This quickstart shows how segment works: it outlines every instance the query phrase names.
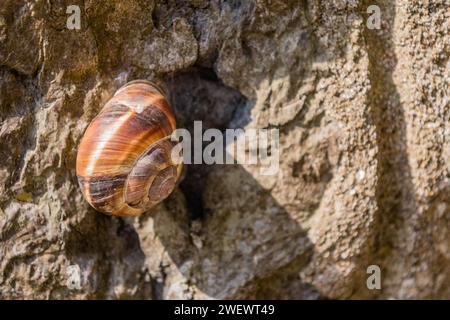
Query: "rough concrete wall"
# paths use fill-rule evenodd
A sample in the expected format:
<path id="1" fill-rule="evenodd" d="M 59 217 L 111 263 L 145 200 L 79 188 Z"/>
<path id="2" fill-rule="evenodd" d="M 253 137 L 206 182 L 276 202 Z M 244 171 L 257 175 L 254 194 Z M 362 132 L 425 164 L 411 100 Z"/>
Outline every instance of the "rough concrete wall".
<path id="1" fill-rule="evenodd" d="M 449 1 L 440 0 L 234 1 L 166 1 L 158 3 L 141 0 L 28 1 L 3 0 L 0 9 L 0 298 L 137 298 L 160 299 L 183 298 L 341 298 L 450 298 L 450 202 Z M 281 160 L 278 176 L 263 176 L 251 165 L 189 165 L 177 190 L 156 209 L 136 219 L 113 218 L 96 212 L 84 201 L 76 181 L 75 166 L 77 146 L 87 125 L 120 85 L 137 78 L 156 79 L 167 88 L 180 126 L 190 128 L 194 120 L 203 120 L 204 126 L 214 128 L 279 128 Z M 81 30 L 66 29 L 66 7 L 72 3 L 81 6 Z M 382 290 L 366 289 L 367 266 L 374 264 L 381 266 Z M 381 30 L 367 29 L 367 6 L 377 4 L 382 11 Z"/>

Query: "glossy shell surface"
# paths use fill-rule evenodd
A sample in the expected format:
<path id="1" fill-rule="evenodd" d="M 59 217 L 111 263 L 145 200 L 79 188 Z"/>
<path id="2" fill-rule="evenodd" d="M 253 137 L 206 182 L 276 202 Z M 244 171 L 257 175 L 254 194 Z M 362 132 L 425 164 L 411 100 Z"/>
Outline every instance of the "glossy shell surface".
<path id="1" fill-rule="evenodd" d="M 170 135 L 176 128 L 176 122 L 171 108 L 162 90 L 150 82 L 144 81 L 133 81 L 120 88 L 89 125 L 80 143 L 77 156 L 76 169 L 78 180 L 85 198 L 96 210 L 109 214 L 124 216 L 133 215 L 138 215 L 148 210 L 168 196 L 173 190 L 180 175 L 182 165 L 171 162 L 171 150 L 175 144 L 170 139 Z"/>

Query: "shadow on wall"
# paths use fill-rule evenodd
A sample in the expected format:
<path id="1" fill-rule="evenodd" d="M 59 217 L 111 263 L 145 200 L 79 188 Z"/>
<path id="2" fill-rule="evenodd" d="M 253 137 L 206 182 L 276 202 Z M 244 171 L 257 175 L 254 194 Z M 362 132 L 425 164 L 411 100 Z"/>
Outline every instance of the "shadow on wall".
<path id="1" fill-rule="evenodd" d="M 321 294 L 311 286 L 301 282 L 299 275 L 301 268 L 309 262 L 313 247 L 306 233 L 284 208 L 240 165 L 229 165 L 212 168 L 206 183 L 208 189 L 204 195 L 207 199 L 204 211 L 209 213 L 195 220 L 180 216 L 185 211 L 169 200 L 167 204 L 168 211 L 154 217 L 155 232 L 170 257 L 184 277 L 198 289 L 201 293 L 214 298 L 280 298 L 317 299 Z"/>
<path id="2" fill-rule="evenodd" d="M 407 137 L 404 105 L 403 107 L 400 101 L 400 96 L 393 79 L 393 71 L 398 63 L 393 42 L 392 30 L 394 26 L 396 5 L 393 1 L 380 1 L 378 4 L 383 13 L 382 30 L 365 30 L 365 34 L 369 63 L 369 72 L 371 87 L 368 96 L 372 115 L 377 131 L 378 159 L 377 172 L 378 182 L 376 192 L 376 196 L 378 207 L 377 216 L 380 226 L 376 235 L 376 249 L 378 253 L 377 259 L 383 271 L 391 269 L 387 263 L 394 261 L 384 260 L 395 246 L 396 236 L 401 232 L 405 221 L 401 221 L 409 214 L 406 212 L 416 212 L 417 208 L 407 152 Z M 370 5 L 369 1 L 365 1 L 366 5 Z"/>
<path id="3" fill-rule="evenodd" d="M 443 266 L 448 264 L 448 258 L 435 248 L 439 246 L 440 234 L 448 234 L 448 225 L 439 222 L 439 207 L 449 203 L 449 188 L 444 188 L 429 202 L 420 203 L 413 177 L 410 161 L 414 158 L 415 148 L 408 139 L 407 112 L 412 112 L 415 107 L 402 102 L 393 76 L 398 62 L 394 40 L 394 25 L 397 7 L 393 0 L 377 1 L 383 14 L 381 30 L 365 30 L 365 35 L 370 64 L 369 68 L 371 89 L 368 95 L 373 118 L 377 129 L 378 161 L 377 173 L 378 179 L 376 194 L 378 207 L 377 218 L 380 224 L 376 237 L 376 257 L 382 269 L 386 271 L 384 286 L 387 292 L 393 292 L 400 295 L 407 294 L 399 298 L 433 298 L 448 295 L 448 286 L 437 287 L 435 275 L 446 279 L 450 278 L 450 273 L 443 270 Z M 426 282 L 427 290 L 414 294 L 415 289 L 402 290 L 402 277 Z M 429 265 L 426 277 L 419 275 L 422 271 L 418 265 Z M 442 291 L 441 295 L 433 291 L 433 287 Z M 365 1 L 367 7 L 372 1 Z M 410 230 L 421 230 L 416 233 Z M 444 279 L 441 283 L 449 283 Z M 406 80 L 408 75 L 402 75 Z M 418 287 L 418 283 L 413 284 Z"/>
<path id="4" fill-rule="evenodd" d="M 215 298 L 282 298 L 315 299 L 320 298 L 320 294 L 316 289 L 300 280 L 299 273 L 304 265 L 308 263 L 313 247 L 305 232 L 298 223 L 242 165 L 193 165 L 185 165 L 185 175 L 179 186 L 186 203 L 180 203 L 175 200 L 178 195 L 172 196 L 165 204 L 168 211 L 154 217 L 155 232 L 169 255 L 185 278 L 197 288 L 204 295 Z M 167 79 L 166 84 L 177 119 L 179 127 L 187 128 L 193 135 L 193 120 L 203 121 L 203 130 L 210 128 L 217 128 L 224 131 L 238 114 L 242 121 L 242 111 L 249 107 L 249 101 L 237 91 L 224 85 L 216 76 L 211 69 L 198 68 L 182 72 Z M 164 294 L 155 289 L 156 298 L 163 298 Z M 175 224 L 177 231 L 169 230 Z"/>

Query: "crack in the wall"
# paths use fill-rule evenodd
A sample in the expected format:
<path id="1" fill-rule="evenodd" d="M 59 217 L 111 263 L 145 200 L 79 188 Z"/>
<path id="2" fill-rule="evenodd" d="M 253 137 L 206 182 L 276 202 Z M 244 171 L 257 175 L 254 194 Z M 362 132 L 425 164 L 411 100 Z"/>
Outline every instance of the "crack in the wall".
<path id="1" fill-rule="evenodd" d="M 212 69 L 206 68 L 193 68 L 169 76 L 166 81 L 166 85 L 170 94 L 170 98 L 177 120 L 178 127 L 188 129 L 194 139 L 193 130 L 194 121 L 202 121 L 203 132 L 211 127 L 223 131 L 227 129 L 235 114 L 237 109 L 241 108 L 247 101 L 241 93 L 223 84 Z M 188 210 L 192 219 L 202 218 L 206 213 L 203 204 L 203 195 L 206 179 L 213 166 L 204 164 L 190 164 L 184 166 L 185 174 L 183 181 L 180 184 L 180 188 L 186 198 Z"/>

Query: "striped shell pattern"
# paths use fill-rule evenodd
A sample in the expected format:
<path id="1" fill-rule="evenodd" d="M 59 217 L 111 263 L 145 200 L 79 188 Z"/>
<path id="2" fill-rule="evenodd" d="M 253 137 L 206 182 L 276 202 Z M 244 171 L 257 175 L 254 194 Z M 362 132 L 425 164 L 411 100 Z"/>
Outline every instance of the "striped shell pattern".
<path id="1" fill-rule="evenodd" d="M 170 140 L 170 136 L 176 128 L 175 118 L 162 90 L 150 82 L 138 80 L 129 83 L 118 90 L 89 125 L 80 143 L 77 156 L 76 169 L 78 180 L 84 196 L 91 206 L 103 213 L 121 216 L 133 216 L 141 214 L 166 198 L 173 190 L 181 173 L 182 165 L 173 163 L 171 157 L 171 152 L 175 143 Z"/>

